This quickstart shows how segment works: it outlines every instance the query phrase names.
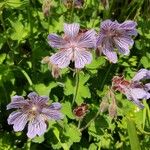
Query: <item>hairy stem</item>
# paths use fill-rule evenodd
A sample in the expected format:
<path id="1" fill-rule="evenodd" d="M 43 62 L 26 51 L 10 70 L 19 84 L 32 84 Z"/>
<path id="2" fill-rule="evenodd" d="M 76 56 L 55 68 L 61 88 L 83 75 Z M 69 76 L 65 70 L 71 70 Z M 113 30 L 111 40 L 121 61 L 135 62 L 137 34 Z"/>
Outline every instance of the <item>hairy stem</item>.
<path id="1" fill-rule="evenodd" d="M 81 132 L 90 126 L 91 123 L 97 118 L 100 113 L 100 109 L 99 108 L 96 114 L 84 127 L 80 129 Z"/>
<path id="2" fill-rule="evenodd" d="M 79 82 L 79 71 L 77 69 L 76 76 L 76 81 L 75 86 L 75 90 L 72 103 L 73 105 L 76 100 L 77 94 L 78 94 Z"/>

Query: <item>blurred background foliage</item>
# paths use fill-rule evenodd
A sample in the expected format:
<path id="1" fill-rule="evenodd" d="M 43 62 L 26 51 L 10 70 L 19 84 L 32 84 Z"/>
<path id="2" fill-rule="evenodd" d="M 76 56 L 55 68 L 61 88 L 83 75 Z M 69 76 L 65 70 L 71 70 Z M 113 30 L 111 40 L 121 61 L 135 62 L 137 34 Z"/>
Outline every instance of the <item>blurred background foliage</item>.
<path id="1" fill-rule="evenodd" d="M 144 67 L 150 70 L 150 0 L 84 0 L 83 6 L 77 7 L 73 7 L 64 0 L 1 0 L 0 5 L 0 150 L 17 150 L 28 149 L 35 150 L 40 148 L 45 150 L 50 149 L 95 150 L 103 150 L 107 149 L 112 150 L 118 149 L 127 150 L 131 149 L 136 150 L 149 150 L 150 146 L 150 115 L 149 102 L 144 102 L 145 108 L 140 110 L 119 93 L 116 93 L 117 115 L 113 120 L 107 112 L 98 114 L 96 119 L 93 119 L 99 109 L 102 98 L 106 95 L 111 84 L 111 80 L 114 75 L 124 75 L 127 79 L 131 79 L 137 70 Z M 122 23 L 125 20 L 133 20 L 137 22 L 138 36 L 136 37 L 134 46 L 131 50 L 130 56 L 119 56 L 119 62 L 116 64 L 110 64 L 103 56 L 96 58 L 93 52 L 94 59 L 91 64 L 86 66 L 80 73 L 79 87 L 75 103 L 79 105 L 84 102 L 88 104 L 89 108 L 88 112 L 81 122 L 74 117 L 73 113 L 75 105 L 71 106 L 75 87 L 75 79 L 74 72 L 69 69 L 63 69 L 61 73 L 61 78 L 54 79 L 47 65 L 43 65 L 41 61 L 45 56 L 50 55 L 56 51 L 49 46 L 47 42 L 47 37 L 49 33 L 54 33 L 63 34 L 63 23 L 79 22 L 82 28 L 94 28 L 98 33 L 100 23 L 106 19 L 117 20 Z M 11 126 L 7 125 L 7 118 L 10 112 L 6 110 L 6 105 L 10 102 L 13 95 L 26 95 L 31 91 L 35 91 L 42 95 L 50 95 L 50 100 L 62 102 L 62 111 L 65 115 L 64 120 L 57 122 L 50 121 L 47 133 L 41 137 L 37 137 L 31 141 L 27 139 L 25 132 L 14 133 Z M 85 126 L 89 124 L 87 128 Z"/>

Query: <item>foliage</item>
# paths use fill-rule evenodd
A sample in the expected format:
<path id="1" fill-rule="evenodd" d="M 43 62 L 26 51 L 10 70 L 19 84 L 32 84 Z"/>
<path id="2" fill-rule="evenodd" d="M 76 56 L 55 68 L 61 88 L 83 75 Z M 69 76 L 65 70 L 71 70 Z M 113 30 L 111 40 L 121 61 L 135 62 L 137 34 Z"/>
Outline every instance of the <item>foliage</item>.
<path id="1" fill-rule="evenodd" d="M 149 0 L 134 1 L 124 0 L 126 1 L 110 0 L 106 0 L 109 4 L 106 8 L 105 4 L 105 0 L 86 0 L 82 8 L 70 8 L 64 5 L 62 0 L 52 0 L 49 7 L 48 16 L 43 14 L 42 7 L 44 0 L 6 0 L 0 2 L 0 92 L 0 149 L 4 150 L 29 149 L 33 150 L 40 149 L 62 149 L 67 150 L 71 149 L 76 150 L 76 149 L 85 150 L 107 149 L 112 150 L 117 149 L 130 150 L 128 149 L 139 150 L 148 150 L 150 146 L 150 116 L 149 101 L 144 102 L 145 108 L 140 111 L 134 104 L 129 101 L 119 93 L 115 93 L 117 108 L 117 117 L 113 119 L 109 117 L 108 112 L 99 112 L 99 106 L 103 98 L 107 93 L 113 76 L 118 74 L 123 75 L 130 80 L 140 68 L 145 68 L 150 69 L 150 20 L 148 10 L 150 10 Z M 97 58 L 93 52 L 94 60 L 82 70 L 79 74 L 70 69 L 63 69 L 61 72 L 61 77 L 57 79 L 53 78 L 47 65 L 40 63 L 45 56 L 50 55 L 56 51 L 49 46 L 47 40 L 48 33 L 56 33 L 61 34 L 63 30 L 63 23 L 78 22 L 82 28 L 93 28 L 98 32 L 100 23 L 106 19 L 118 20 L 120 22 L 128 19 L 136 21 L 138 25 L 138 36 L 134 39 L 135 43 L 129 56 L 120 56 L 118 64 L 111 64 L 102 56 Z M 12 128 L 7 124 L 7 120 L 9 113 L 6 109 L 6 105 L 11 101 L 11 97 L 15 95 L 27 95 L 30 91 L 35 91 L 40 95 L 46 95 L 50 97 L 50 101 L 59 101 L 62 105 L 62 111 L 65 116 L 63 120 L 56 122 L 50 120 L 48 130 L 43 136 L 28 140 L 24 132 L 15 133 Z M 81 119 L 74 117 L 73 110 L 75 107 L 83 102 L 88 104 L 89 109 L 85 117 Z M 76 101 L 72 104 L 73 99 Z M 96 115 L 96 118 L 92 118 Z"/>

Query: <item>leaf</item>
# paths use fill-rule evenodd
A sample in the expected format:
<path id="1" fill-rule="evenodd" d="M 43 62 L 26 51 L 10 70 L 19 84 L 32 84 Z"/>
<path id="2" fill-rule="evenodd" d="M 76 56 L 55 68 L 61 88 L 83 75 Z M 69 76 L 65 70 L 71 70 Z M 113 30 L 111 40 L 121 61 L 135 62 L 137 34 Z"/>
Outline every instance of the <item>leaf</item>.
<path id="1" fill-rule="evenodd" d="M 18 0 L 7 0 L 5 3 L 7 7 L 12 8 L 26 7 L 28 4 L 28 0 L 22 0 L 24 1 Z"/>
<path id="2" fill-rule="evenodd" d="M 82 71 L 79 75 L 79 80 L 78 87 L 75 87 L 78 85 L 73 85 L 72 80 L 69 78 L 68 77 L 65 84 L 64 93 L 64 94 L 68 96 L 69 95 L 71 95 L 75 93 L 76 88 L 77 88 L 76 103 L 79 104 L 80 104 L 84 102 L 84 98 L 90 98 L 91 96 L 90 89 L 89 91 L 88 85 L 85 85 L 88 80 L 90 77 L 89 75 L 85 74 L 83 74 Z"/>
<path id="3" fill-rule="evenodd" d="M 94 74 L 98 72 L 98 69 L 105 65 L 106 61 L 106 59 L 105 58 L 101 56 L 102 57 L 99 57 L 95 59 L 93 59 L 93 61 L 88 65 L 86 65 L 86 67 L 90 72 Z M 92 56 L 95 57 L 95 56 L 96 55 Z"/>
<path id="4" fill-rule="evenodd" d="M 146 57 L 147 56 L 143 56 L 140 61 L 144 67 L 145 68 L 150 68 L 149 63 L 150 65 L 150 56 Z"/>
<path id="5" fill-rule="evenodd" d="M 13 28 L 13 30 L 10 36 L 12 40 L 17 40 L 18 42 L 18 43 L 23 40 L 28 36 L 29 32 L 27 28 L 28 27 L 26 27 L 19 21 L 14 22 L 10 20 L 9 20 L 11 24 L 11 25 Z"/>
<path id="6" fill-rule="evenodd" d="M 35 85 L 35 87 L 36 91 L 40 94 L 38 95 L 44 95 L 49 96 L 50 93 L 52 88 L 56 87 L 57 85 L 57 83 L 55 82 L 50 82 L 52 83 L 48 83 L 50 84 L 46 86 L 47 85 L 40 83 L 42 84 L 39 84 Z"/>
<path id="7" fill-rule="evenodd" d="M 44 135 L 42 136 L 36 136 L 32 141 L 32 142 L 37 143 L 42 143 L 44 140 Z"/>
<path id="8" fill-rule="evenodd" d="M 97 147 L 95 143 L 93 143 L 89 146 L 88 150 L 97 150 Z"/>
<path id="9" fill-rule="evenodd" d="M 5 53 L 4 53 L 2 54 L 0 54 L 0 64 L 3 63 L 4 59 L 5 61 L 6 55 Z"/>
<path id="10" fill-rule="evenodd" d="M 57 139 L 60 143 L 64 150 L 69 150 L 69 147 L 68 147 L 67 143 L 62 143 L 59 137 L 60 135 L 60 133 L 58 129 L 56 128 L 54 128 L 53 132 L 55 135 Z"/>
<path id="11" fill-rule="evenodd" d="M 70 125 L 66 127 L 66 131 L 65 135 L 69 137 L 72 142 L 80 142 L 81 136 L 81 132 L 80 131 L 75 125 L 71 124 Z"/>
<path id="12" fill-rule="evenodd" d="M 127 126 L 129 138 L 131 147 L 131 150 L 141 150 L 139 140 L 138 138 L 136 129 L 134 121 L 128 118 L 127 121 Z"/>
<path id="13" fill-rule="evenodd" d="M 75 118 L 72 112 L 72 107 L 70 102 L 64 102 L 66 103 L 62 103 L 62 113 L 66 115 L 71 119 L 74 119 Z"/>

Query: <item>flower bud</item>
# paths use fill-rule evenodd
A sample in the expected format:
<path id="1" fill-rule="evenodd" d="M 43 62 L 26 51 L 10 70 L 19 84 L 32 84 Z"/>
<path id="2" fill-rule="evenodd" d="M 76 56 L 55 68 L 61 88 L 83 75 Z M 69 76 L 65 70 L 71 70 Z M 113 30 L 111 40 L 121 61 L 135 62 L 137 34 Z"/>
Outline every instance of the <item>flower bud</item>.
<path id="1" fill-rule="evenodd" d="M 49 16 L 49 13 L 51 5 L 51 0 L 44 0 L 43 2 L 42 9 L 43 13 L 45 16 Z"/>
<path id="2" fill-rule="evenodd" d="M 100 104 L 100 111 L 102 112 L 106 112 L 108 109 L 109 105 L 108 101 L 106 97 L 105 96 L 102 100 L 102 102 Z"/>
<path id="3" fill-rule="evenodd" d="M 74 115 L 79 118 L 83 118 L 86 114 L 88 110 L 88 105 L 86 103 L 82 103 L 81 105 L 76 107 L 73 111 Z"/>
<path id="4" fill-rule="evenodd" d="M 110 107 L 108 109 L 109 115 L 112 119 L 113 118 L 117 117 L 117 105 L 112 103 L 108 106 Z"/>

